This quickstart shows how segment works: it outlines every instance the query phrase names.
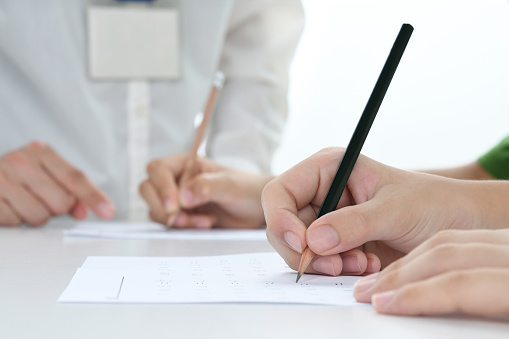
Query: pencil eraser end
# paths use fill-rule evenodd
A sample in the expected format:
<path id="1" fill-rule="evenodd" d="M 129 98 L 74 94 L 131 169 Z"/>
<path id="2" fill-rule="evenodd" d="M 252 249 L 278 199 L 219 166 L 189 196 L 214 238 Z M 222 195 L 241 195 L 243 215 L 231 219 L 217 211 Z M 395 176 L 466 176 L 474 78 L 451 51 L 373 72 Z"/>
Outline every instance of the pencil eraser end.
<path id="1" fill-rule="evenodd" d="M 213 86 L 219 89 L 220 89 L 223 87 L 225 79 L 225 76 L 223 72 L 221 71 L 217 71 L 214 76 L 213 82 Z"/>

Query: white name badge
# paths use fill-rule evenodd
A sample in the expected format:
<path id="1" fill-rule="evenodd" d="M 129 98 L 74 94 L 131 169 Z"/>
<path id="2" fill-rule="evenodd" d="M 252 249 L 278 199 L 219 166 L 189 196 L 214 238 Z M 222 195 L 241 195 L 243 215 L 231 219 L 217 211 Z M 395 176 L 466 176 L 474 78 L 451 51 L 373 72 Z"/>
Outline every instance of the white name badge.
<path id="1" fill-rule="evenodd" d="M 179 13 L 177 8 L 148 6 L 144 4 L 138 5 L 106 6 L 90 5 L 87 10 L 89 65 L 89 71 L 91 78 L 101 80 L 165 79 L 176 79 L 180 78 L 179 45 Z"/>

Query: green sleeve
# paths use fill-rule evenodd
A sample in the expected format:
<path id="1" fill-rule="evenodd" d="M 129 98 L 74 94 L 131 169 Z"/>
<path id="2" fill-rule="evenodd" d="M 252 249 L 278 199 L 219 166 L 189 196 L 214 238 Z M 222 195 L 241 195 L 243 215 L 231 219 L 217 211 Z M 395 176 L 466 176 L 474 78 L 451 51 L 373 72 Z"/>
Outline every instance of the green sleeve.
<path id="1" fill-rule="evenodd" d="M 509 136 L 507 136 L 497 145 L 485 154 L 478 159 L 478 163 L 489 173 L 496 179 L 509 179 Z"/>

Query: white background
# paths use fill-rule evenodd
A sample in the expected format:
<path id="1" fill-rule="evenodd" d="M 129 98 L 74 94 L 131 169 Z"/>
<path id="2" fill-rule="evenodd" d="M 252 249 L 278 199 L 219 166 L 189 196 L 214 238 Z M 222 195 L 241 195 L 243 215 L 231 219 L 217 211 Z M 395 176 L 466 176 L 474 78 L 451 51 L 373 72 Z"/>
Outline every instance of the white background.
<path id="1" fill-rule="evenodd" d="M 402 23 L 411 23 L 415 29 L 361 153 L 390 165 L 408 169 L 434 168 L 460 165 L 474 160 L 509 133 L 509 2 L 505 0 L 321 0 L 303 0 L 306 16 L 306 26 L 292 65 L 289 96 L 289 118 L 282 144 L 277 152 L 273 169 L 276 174 L 280 173 L 324 147 L 347 145 Z"/>

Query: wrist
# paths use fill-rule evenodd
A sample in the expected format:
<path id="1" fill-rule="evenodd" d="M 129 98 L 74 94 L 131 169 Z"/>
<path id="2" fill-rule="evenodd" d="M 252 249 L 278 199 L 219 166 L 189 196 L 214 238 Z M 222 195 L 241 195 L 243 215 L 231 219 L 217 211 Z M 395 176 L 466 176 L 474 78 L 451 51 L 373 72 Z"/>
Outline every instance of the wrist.
<path id="1" fill-rule="evenodd" d="M 507 228 L 509 225 L 509 209 L 506 207 L 509 206 L 509 181 L 499 181 L 491 180 L 489 181 L 476 181 L 464 182 L 465 190 L 465 195 L 472 220 L 471 224 L 473 229 L 496 229 Z"/>

